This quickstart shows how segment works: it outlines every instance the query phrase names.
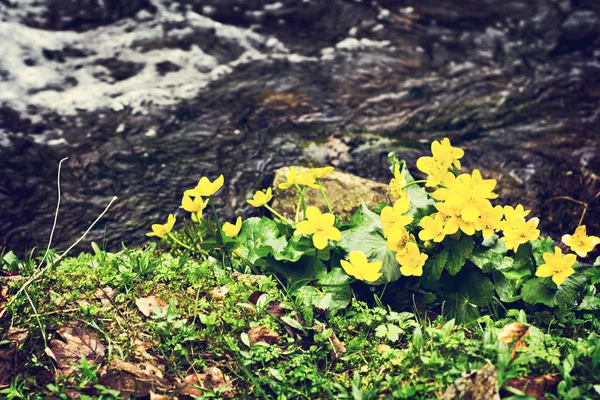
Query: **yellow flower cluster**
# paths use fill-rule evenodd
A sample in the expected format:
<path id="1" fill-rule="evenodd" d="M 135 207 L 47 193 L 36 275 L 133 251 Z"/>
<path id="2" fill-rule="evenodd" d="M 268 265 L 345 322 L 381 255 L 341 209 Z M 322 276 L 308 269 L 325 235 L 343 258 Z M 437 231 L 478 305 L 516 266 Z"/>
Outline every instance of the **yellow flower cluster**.
<path id="1" fill-rule="evenodd" d="M 492 179 L 483 179 L 479 170 L 475 170 L 470 174 L 462 174 L 456 177 L 448 171 L 431 197 L 439 201 L 435 206 L 438 212 L 421 220 L 420 225 L 423 229 L 418 235 L 421 240 L 432 240 L 439 243 L 448 235 L 456 234 L 459 230 L 468 235 L 472 235 L 477 231 L 482 231 L 484 238 L 490 238 L 500 226 L 503 215 L 502 206 L 493 207 L 490 201 L 498 196 L 493 191 L 496 185 L 496 181 Z"/>
<path id="2" fill-rule="evenodd" d="M 212 182 L 206 177 L 202 177 L 194 188 L 185 191 L 182 199 L 182 203 L 180 207 L 189 212 L 192 213 L 192 219 L 197 223 L 202 217 L 202 213 L 208 204 L 208 198 L 204 202 L 202 197 L 210 197 L 218 191 L 224 185 L 224 179 L 223 175 L 221 175 Z"/>
<path id="3" fill-rule="evenodd" d="M 508 206 L 504 206 L 504 213 L 505 219 L 501 224 L 500 228 L 502 229 L 503 235 L 502 239 L 505 244 L 507 249 L 517 251 L 519 246 L 539 238 L 540 232 L 537 228 L 539 222 L 539 218 L 532 218 L 526 221 L 525 217 L 529 214 L 530 210 L 524 210 L 523 205 L 519 205 L 515 208 Z"/>
<path id="4" fill-rule="evenodd" d="M 313 168 L 308 171 L 301 172 L 297 172 L 295 167 L 291 166 L 289 171 L 286 175 L 286 182 L 279 184 L 278 187 L 285 190 L 296 186 L 304 186 L 314 188 L 319 188 L 317 180 L 322 178 L 328 175 L 332 172 L 334 168 L 330 166 L 321 168 Z"/>
<path id="5" fill-rule="evenodd" d="M 428 256 L 420 252 L 416 243 L 414 243 L 414 237 L 411 238 L 405 227 L 413 221 L 413 217 L 405 215 L 410 210 L 410 202 L 407 196 L 402 195 L 396 201 L 393 206 L 386 206 L 381 212 L 380 218 L 383 225 L 383 234 L 386 239 L 386 248 L 396 252 L 396 259 L 400 266 L 400 272 L 406 276 L 421 276 L 423 272 L 423 266 Z M 395 176 L 390 185 L 400 182 L 400 180 Z"/>
<path id="6" fill-rule="evenodd" d="M 444 138 L 441 142 L 436 140 L 432 141 L 431 148 L 432 156 L 421 157 L 417 161 L 417 168 L 421 171 L 427 174 L 427 181 L 426 186 L 431 187 L 437 187 L 448 173 L 450 168 L 454 166 L 457 170 L 461 170 L 460 158 L 464 157 L 464 151 L 461 149 L 453 147 L 452 146 L 448 138 Z"/>

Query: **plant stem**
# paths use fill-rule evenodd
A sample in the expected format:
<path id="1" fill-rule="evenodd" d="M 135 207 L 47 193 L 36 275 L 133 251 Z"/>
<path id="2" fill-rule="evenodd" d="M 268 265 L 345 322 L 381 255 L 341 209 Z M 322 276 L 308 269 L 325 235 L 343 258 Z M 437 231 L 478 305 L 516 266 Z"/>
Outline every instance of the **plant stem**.
<path id="1" fill-rule="evenodd" d="M 175 242 L 181 246 L 191 251 L 193 251 L 193 249 L 189 246 L 178 240 L 175 236 L 170 233 L 168 233 L 168 237 L 172 239 Z"/>
<path id="2" fill-rule="evenodd" d="M 305 191 L 296 184 L 294 184 L 295 188 L 297 189 L 301 200 L 303 211 L 303 218 L 306 218 L 306 204 L 303 192 Z"/>
<path id="3" fill-rule="evenodd" d="M 329 212 L 332 213 L 333 213 L 332 207 L 331 206 L 326 196 L 324 187 L 323 187 L 320 179 L 316 179 L 316 181 L 319 186 L 321 193 Z"/>
<path id="4" fill-rule="evenodd" d="M 297 206 L 296 204 L 295 219 L 295 223 L 298 223 L 299 221 L 299 215 L 301 203 L 301 199 L 302 198 L 298 197 Z"/>
<path id="5" fill-rule="evenodd" d="M 268 210 L 274 215 L 278 217 L 283 222 L 291 226 L 293 226 L 294 225 L 290 222 L 284 217 L 267 204 L 265 204 L 264 207 Z"/>
<path id="6" fill-rule="evenodd" d="M 414 185 L 421 183 L 425 183 L 428 181 L 426 180 L 415 180 L 413 181 L 408 183 L 402 187 L 402 190 L 406 189 L 406 188 L 411 186 Z"/>
<path id="7" fill-rule="evenodd" d="M 530 258 L 532 262 L 532 265 L 530 269 L 533 276 L 534 275 L 535 276 L 536 269 L 537 263 L 535 259 L 531 242 L 527 242 L 529 243 L 526 243 L 526 247 L 527 247 Z"/>
<path id="8" fill-rule="evenodd" d="M 225 248 L 225 236 L 222 230 L 222 227 L 215 208 L 214 203 L 212 199 L 212 196 L 209 197 L 209 202 L 213 213 L 213 217 L 216 224 L 219 232 L 220 242 L 222 249 L 225 253 L 229 262 L 229 266 L 233 272 L 233 265 L 230 254 Z"/>

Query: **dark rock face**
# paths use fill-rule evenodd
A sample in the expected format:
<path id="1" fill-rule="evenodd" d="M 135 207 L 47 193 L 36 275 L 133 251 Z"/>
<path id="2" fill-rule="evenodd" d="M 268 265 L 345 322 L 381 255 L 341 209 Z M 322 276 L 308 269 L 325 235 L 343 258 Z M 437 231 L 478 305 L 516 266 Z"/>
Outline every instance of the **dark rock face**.
<path id="1" fill-rule="evenodd" d="M 32 27 L 51 30 L 72 30 L 81 31 L 94 28 L 112 23 L 123 18 L 130 17 L 142 10 L 155 11 L 150 0 L 5 0 L 0 2 L 7 10 L 6 14 L 12 13 L 20 16 L 20 22 Z"/>
<path id="2" fill-rule="evenodd" d="M 74 25 L 48 25 L 49 1 L 26 0 L 16 9 L 14 1 L 0 0 L 0 39 L 4 48 L 0 69 L 0 197 L 5 210 L 0 218 L 0 244 L 19 251 L 38 245 L 43 247 L 50 231 L 56 199 L 57 161 L 68 156 L 61 178 L 63 196 L 55 245 L 62 249 L 77 238 L 98 215 L 114 194 L 120 198 L 104 220 L 109 248 L 143 243 L 148 226 L 178 209 L 183 190 L 194 186 L 201 175 L 225 174 L 226 184 L 216 199 L 226 218 L 255 213 L 244 200 L 280 166 L 315 161 L 387 183 L 386 154 L 395 150 L 413 166 L 418 157 L 428 152 L 429 141 L 447 136 L 467 152 L 463 165 L 497 178 L 502 203 L 522 203 L 542 219 L 542 229 L 556 237 L 575 228 L 583 207 L 559 195 L 588 203 L 600 189 L 600 143 L 598 139 L 600 112 L 600 42 L 598 2 L 546 0 L 420 0 L 360 2 L 347 0 L 319 1 L 197 0 L 110 1 L 92 2 L 80 12 L 66 6 L 61 11 Z M 583 220 L 590 226 L 600 226 L 597 198 Z M 90 239 L 102 241 L 104 224 L 90 233 Z"/>

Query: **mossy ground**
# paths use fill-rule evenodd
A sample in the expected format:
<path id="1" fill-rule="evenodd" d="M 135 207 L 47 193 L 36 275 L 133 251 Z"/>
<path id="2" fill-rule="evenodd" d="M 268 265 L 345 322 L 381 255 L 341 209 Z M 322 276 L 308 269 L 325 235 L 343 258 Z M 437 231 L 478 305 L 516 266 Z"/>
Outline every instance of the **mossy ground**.
<path id="1" fill-rule="evenodd" d="M 175 255 L 157 249 L 152 245 L 143 249 L 128 249 L 115 254 L 96 249 L 95 253 L 65 259 L 50 269 L 16 298 L 15 294 L 35 268 L 35 261 L 5 263 L 4 269 L 13 268 L 24 279 L 2 278 L 0 284 L 8 288 L 3 305 L 5 312 L 1 319 L 0 368 L 12 375 L 3 377 L 2 397 L 11 398 L 120 398 L 132 395 L 143 398 L 268 398 L 278 399 L 305 398 L 417 398 L 427 399 L 441 397 L 448 387 L 465 372 L 491 364 L 497 366 L 499 386 L 514 392 L 507 384 L 512 379 L 554 374 L 562 383 L 543 394 L 549 398 L 571 392 L 571 398 L 592 398 L 600 392 L 600 374 L 595 367 L 600 361 L 600 345 L 595 335 L 600 329 L 595 312 L 571 313 L 560 318 L 510 309 L 503 317 L 485 316 L 469 326 L 457 325 L 441 316 L 432 321 L 427 310 L 391 310 L 383 305 L 370 307 L 355 299 L 348 308 L 333 315 L 296 303 L 276 278 L 226 271 L 218 260 L 195 260 L 183 254 Z M 97 337 L 105 350 L 95 359 L 80 359 L 68 377 L 60 376 L 64 369 L 44 349 L 49 348 L 58 353 L 57 340 L 67 341 L 59 332 L 60 328 L 73 323 L 85 327 L 85 335 Z M 514 321 L 532 324 L 526 343 L 511 362 L 511 348 L 498 339 L 499 329 Z M 135 301 L 153 295 L 161 299 L 169 306 L 158 308 L 148 317 L 143 315 Z M 18 327 L 29 333 L 14 352 L 10 334 Z M 139 371 L 130 371 L 114 360 L 121 360 Z"/>

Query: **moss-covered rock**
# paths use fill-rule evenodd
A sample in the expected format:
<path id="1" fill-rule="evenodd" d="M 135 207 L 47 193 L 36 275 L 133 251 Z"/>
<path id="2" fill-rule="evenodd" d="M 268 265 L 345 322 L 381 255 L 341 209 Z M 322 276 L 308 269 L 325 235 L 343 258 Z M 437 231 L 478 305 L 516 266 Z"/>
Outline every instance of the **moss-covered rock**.
<path id="1" fill-rule="evenodd" d="M 388 186 L 383 184 L 348 173 L 335 171 L 322 179 L 326 194 L 335 214 L 347 222 L 358 207 L 363 202 L 371 209 L 381 202 L 392 202 Z M 293 189 L 283 190 L 278 188 L 279 184 L 286 181 L 286 175 L 289 171 L 289 167 L 284 167 L 275 171 L 275 178 L 273 184 L 273 202 L 272 207 L 289 219 L 294 219 L 295 211 L 298 200 L 297 192 Z M 324 212 L 327 208 L 319 189 L 307 188 L 305 194 L 307 205 L 313 205 L 320 208 Z M 307 171 L 309 168 L 296 167 L 298 172 Z"/>

